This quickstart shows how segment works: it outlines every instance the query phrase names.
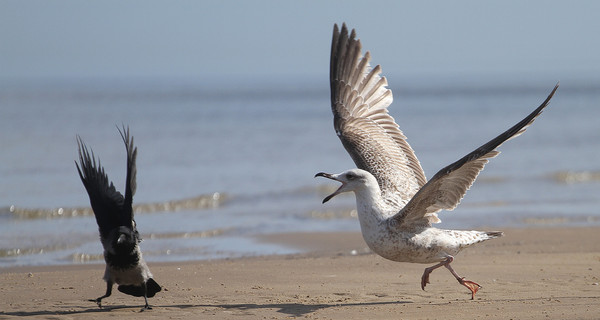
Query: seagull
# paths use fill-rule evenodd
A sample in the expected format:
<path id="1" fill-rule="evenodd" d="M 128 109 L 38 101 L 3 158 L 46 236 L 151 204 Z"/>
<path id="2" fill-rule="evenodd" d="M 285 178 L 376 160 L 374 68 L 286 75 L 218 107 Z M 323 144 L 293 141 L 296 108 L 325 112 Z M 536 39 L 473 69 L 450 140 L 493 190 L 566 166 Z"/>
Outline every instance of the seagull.
<path id="1" fill-rule="evenodd" d="M 354 192 L 362 235 L 369 248 L 382 257 L 393 261 L 429 264 L 437 263 L 425 269 L 421 279 L 421 288 L 425 291 L 431 272 L 440 267 L 446 267 L 459 283 L 470 290 L 472 300 L 481 286 L 458 275 L 451 266 L 454 256 L 464 248 L 483 241 L 503 236 L 502 232 L 447 230 L 435 228 L 432 224 L 441 222 L 437 214 L 440 210 L 454 210 L 490 158 L 496 157 L 499 153 L 496 149 L 504 142 L 520 135 L 530 126 L 548 104 L 559 85 L 557 84 L 542 104 L 514 126 L 470 153 L 440 170 L 428 181 L 414 152 L 393 118 L 388 113 L 388 108 L 393 99 L 385 77 L 381 76 L 381 66 L 371 68 L 369 64 L 371 57 L 368 51 L 363 56 L 361 52 L 362 47 L 354 29 L 349 34 L 345 23 L 339 32 L 337 23 L 334 27 L 331 51 L 330 70 L 331 101 L 335 132 L 358 168 L 335 174 L 320 172 L 314 177 L 323 177 L 340 182 L 342 186 L 324 199 L 323 203 L 344 192 Z"/>
<path id="2" fill-rule="evenodd" d="M 136 189 L 136 165 L 137 147 L 134 147 L 133 140 L 129 133 L 129 127 L 119 131 L 125 145 L 127 156 L 127 170 L 125 196 L 116 190 L 112 182 L 110 182 L 98 158 L 97 163 L 93 153 L 90 152 L 80 137 L 77 137 L 80 163 L 75 162 L 79 175 L 89 196 L 91 205 L 99 228 L 100 239 L 104 249 L 104 257 L 106 264 L 104 279 L 107 284 L 106 294 L 96 299 L 90 300 L 95 302 L 102 308 L 101 300 L 111 295 L 113 284 L 118 284 L 118 290 L 126 294 L 138 297 L 143 296 L 146 304 L 142 310 L 153 309 L 149 306 L 147 298 L 152 297 L 162 289 L 154 279 L 143 257 L 139 245 L 141 241 L 133 216 L 132 199 Z"/>

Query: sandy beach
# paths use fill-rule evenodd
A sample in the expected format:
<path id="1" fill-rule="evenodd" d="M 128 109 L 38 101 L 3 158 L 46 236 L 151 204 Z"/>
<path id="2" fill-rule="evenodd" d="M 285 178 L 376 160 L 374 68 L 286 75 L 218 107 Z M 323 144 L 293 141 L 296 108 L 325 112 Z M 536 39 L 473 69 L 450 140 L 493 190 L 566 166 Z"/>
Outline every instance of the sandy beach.
<path id="1" fill-rule="evenodd" d="M 431 281 L 424 292 L 420 287 L 420 277 L 426 265 L 390 262 L 368 252 L 359 233 L 303 233 L 262 236 L 260 241 L 282 243 L 307 250 L 305 254 L 176 263 L 153 263 L 149 266 L 164 290 L 149 300 L 153 310 L 139 312 L 144 299 L 124 295 L 115 289 L 112 296 L 104 300 L 103 310 L 87 300 L 104 294 L 103 265 L 78 265 L 0 269 L 0 319 L 9 319 L 24 316 L 43 319 L 104 319 L 122 317 L 129 319 L 192 319 L 196 318 L 227 319 L 237 318 L 252 319 L 308 318 L 315 319 L 526 319 L 600 319 L 600 228 L 540 228 L 504 230 L 506 236 L 467 249 L 457 256 L 453 266 L 459 274 L 479 283 L 483 287 L 471 302 L 468 290 L 458 284 L 448 271 L 442 268 L 432 272 Z"/>

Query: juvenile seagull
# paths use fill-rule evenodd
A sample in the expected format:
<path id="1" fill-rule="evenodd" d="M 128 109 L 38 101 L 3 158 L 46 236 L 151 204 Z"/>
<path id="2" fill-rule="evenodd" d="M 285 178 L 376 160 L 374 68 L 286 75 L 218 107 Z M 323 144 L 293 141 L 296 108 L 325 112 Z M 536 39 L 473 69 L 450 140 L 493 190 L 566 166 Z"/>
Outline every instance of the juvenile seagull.
<path id="1" fill-rule="evenodd" d="M 106 294 L 94 300 L 101 309 L 101 300 L 111 295 L 113 283 L 118 285 L 118 290 L 126 294 L 138 297 L 143 296 L 146 304 L 142 310 L 151 309 L 146 298 L 152 297 L 162 289 L 153 279 L 152 275 L 142 256 L 139 246 L 140 239 L 133 216 L 132 199 L 136 189 L 136 163 L 137 149 L 133 143 L 133 137 L 130 138 L 128 127 L 119 132 L 125 144 L 127 155 L 127 169 L 125 197 L 115 189 L 113 183 L 109 181 L 99 159 L 97 164 L 92 150 L 91 155 L 81 138 L 77 137 L 80 164 L 75 162 L 78 172 L 90 198 L 90 202 L 99 228 L 100 239 L 104 249 L 104 256 L 106 264 L 104 279 L 107 284 Z"/>
<path id="2" fill-rule="evenodd" d="M 363 237 L 370 249 L 386 259 L 402 262 L 425 263 L 438 263 L 425 269 L 421 279 L 421 287 L 424 291 L 432 271 L 442 266 L 446 267 L 459 282 L 470 290 L 473 297 L 481 286 L 458 275 L 450 265 L 456 255 L 461 249 L 486 240 L 503 236 L 502 232 L 463 231 L 436 229 L 431 224 L 441 222 L 436 213 L 444 209 L 453 211 L 488 161 L 500 153 L 495 149 L 505 141 L 523 133 L 547 105 L 557 89 L 558 83 L 543 103 L 529 115 L 511 128 L 457 161 L 440 170 L 428 182 L 418 160 L 395 121 L 388 113 L 387 107 L 392 103 L 392 92 L 387 87 L 387 79 L 379 75 L 382 68 L 378 65 L 371 69 L 369 65 L 370 53 L 361 54 L 361 45 L 353 29 L 350 35 L 344 23 L 340 32 L 334 25 L 330 65 L 331 99 L 335 131 L 358 168 L 337 174 L 319 173 L 315 175 L 342 182 L 340 188 L 324 199 L 323 204 L 339 193 L 354 191 L 356 198 L 358 215 Z"/>

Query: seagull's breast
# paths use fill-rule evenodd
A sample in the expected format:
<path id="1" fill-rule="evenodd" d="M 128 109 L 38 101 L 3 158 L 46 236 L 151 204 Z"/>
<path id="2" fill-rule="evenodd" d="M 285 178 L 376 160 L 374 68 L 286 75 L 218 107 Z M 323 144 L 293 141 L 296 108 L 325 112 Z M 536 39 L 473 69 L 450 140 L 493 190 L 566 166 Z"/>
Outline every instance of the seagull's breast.
<path id="1" fill-rule="evenodd" d="M 392 218 L 398 211 L 398 205 L 391 205 L 382 200 L 378 193 L 379 189 L 373 188 L 376 190 L 366 189 L 361 192 L 356 192 L 357 208 L 363 238 L 371 250 L 386 259 L 400 262 L 429 263 L 442 261 L 450 255 L 455 255 L 462 248 L 456 239 L 442 230 L 430 227 L 424 227 L 420 229 L 407 230 L 399 228 L 398 224 Z"/>
<path id="2" fill-rule="evenodd" d="M 398 230 L 396 226 L 389 223 L 387 219 L 377 225 L 361 226 L 363 237 L 370 249 L 379 255 L 386 259 L 399 262 L 426 263 L 432 263 L 444 260 L 448 256 L 457 254 L 460 250 L 462 246 L 453 239 L 438 231 L 442 231 L 434 228 L 427 228 L 418 232 L 411 232 Z"/>

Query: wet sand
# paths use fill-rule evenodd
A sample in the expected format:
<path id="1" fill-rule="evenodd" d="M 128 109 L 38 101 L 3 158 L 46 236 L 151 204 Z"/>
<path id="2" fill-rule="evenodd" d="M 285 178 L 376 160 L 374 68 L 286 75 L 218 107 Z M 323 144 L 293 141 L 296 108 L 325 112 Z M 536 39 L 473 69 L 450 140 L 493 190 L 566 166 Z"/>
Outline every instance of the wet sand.
<path id="1" fill-rule="evenodd" d="M 305 250 L 305 254 L 176 263 L 151 263 L 150 268 L 164 290 L 149 300 L 154 309 L 139 313 L 144 299 L 124 295 L 115 289 L 112 296 L 104 300 L 102 310 L 86 299 L 100 297 L 106 289 L 102 278 L 104 265 L 78 265 L 0 269 L 0 320 L 26 316 L 43 319 L 106 319 L 120 317 L 131 319 L 230 319 L 234 318 L 253 319 L 307 318 L 318 319 L 443 319 L 600 319 L 600 228 L 539 228 L 505 230 L 505 237 L 488 241 L 465 250 L 456 257 L 452 267 L 461 275 L 483 286 L 471 302 L 469 290 L 462 288 L 444 267 L 434 271 L 425 292 L 420 287 L 420 276 L 427 265 L 390 262 L 368 252 L 359 233 L 303 233 L 260 236 L 261 241 L 287 244 Z"/>

